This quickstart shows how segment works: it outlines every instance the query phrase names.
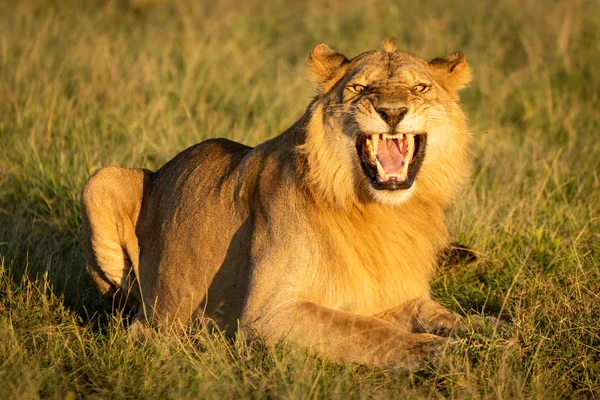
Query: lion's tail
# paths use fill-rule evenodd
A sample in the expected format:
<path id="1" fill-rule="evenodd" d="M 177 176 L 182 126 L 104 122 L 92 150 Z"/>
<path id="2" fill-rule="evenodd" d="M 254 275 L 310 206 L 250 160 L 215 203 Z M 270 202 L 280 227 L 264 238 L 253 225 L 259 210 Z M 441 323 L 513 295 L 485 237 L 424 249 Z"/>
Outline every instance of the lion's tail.
<path id="1" fill-rule="evenodd" d="M 126 305 L 140 304 L 142 300 L 136 277 L 139 263 L 139 246 L 136 228 L 141 209 L 144 190 L 148 185 L 152 172 L 140 169 L 130 169 L 111 166 L 101 169 L 89 178 L 84 187 L 82 194 L 82 215 L 81 244 L 88 272 L 102 294 L 111 298 L 113 305 L 120 308 Z"/>

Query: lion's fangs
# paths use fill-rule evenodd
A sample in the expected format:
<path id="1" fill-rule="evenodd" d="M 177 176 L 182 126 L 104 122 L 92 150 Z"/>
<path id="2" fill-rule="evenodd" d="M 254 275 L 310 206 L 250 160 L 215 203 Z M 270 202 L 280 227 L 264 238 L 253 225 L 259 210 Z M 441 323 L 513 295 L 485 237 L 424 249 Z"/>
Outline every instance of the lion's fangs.
<path id="1" fill-rule="evenodd" d="M 415 146 L 415 134 L 406 134 L 402 133 L 400 134 L 375 134 L 369 135 L 365 138 L 365 142 L 367 149 L 370 163 L 376 166 L 378 175 L 381 181 L 387 181 L 390 179 L 394 178 L 398 180 L 405 180 L 408 176 L 408 167 L 413 158 Z M 392 140 L 394 139 L 399 140 L 402 145 L 406 144 L 407 150 L 403 167 L 399 174 L 387 174 L 377 158 L 377 153 L 380 140 Z"/>

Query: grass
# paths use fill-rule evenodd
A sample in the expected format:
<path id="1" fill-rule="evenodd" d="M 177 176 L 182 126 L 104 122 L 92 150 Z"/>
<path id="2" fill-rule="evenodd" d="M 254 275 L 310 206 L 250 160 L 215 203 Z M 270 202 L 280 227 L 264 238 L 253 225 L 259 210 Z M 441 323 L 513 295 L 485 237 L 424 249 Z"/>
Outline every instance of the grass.
<path id="1" fill-rule="evenodd" d="M 600 3 L 586 0 L 535 2 L 531 0 L 396 2 L 333 0 L 325 2 L 141 1 L 136 2 L 0 0 L 0 293 L 0 398 L 68 398 L 89 397 L 324 398 L 370 397 L 393 398 L 599 398 L 600 392 L 600 77 L 598 46 L 600 39 Z M 382 36 L 396 36 L 401 48 L 430 59 L 460 49 L 468 56 L 477 80 L 462 96 L 475 138 L 475 170 L 473 180 L 448 218 L 455 238 L 479 249 L 479 262 L 443 270 L 433 286 L 434 296 L 454 311 L 484 312 L 512 319 L 515 329 L 502 333 L 487 331 L 468 334 L 438 364 L 411 376 L 355 366 L 338 367 L 296 350 L 228 341 L 216 334 L 191 330 L 180 336 L 158 332 L 137 341 L 128 336 L 120 318 L 108 315 L 84 270 L 78 243 L 80 216 L 79 193 L 86 178 L 100 166 L 112 164 L 155 169 L 186 147 L 209 137 L 227 137 L 254 145 L 281 132 L 301 115 L 313 92 L 303 63 L 312 45 L 323 41 L 349 56 L 378 46 Z"/>

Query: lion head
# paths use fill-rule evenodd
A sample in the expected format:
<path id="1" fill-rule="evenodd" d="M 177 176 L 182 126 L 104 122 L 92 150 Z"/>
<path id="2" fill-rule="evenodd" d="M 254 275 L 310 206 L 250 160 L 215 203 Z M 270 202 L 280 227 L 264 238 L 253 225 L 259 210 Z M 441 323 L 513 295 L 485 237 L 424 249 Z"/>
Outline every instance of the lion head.
<path id="1" fill-rule="evenodd" d="M 396 50 L 394 40 L 385 40 L 381 50 L 365 52 L 350 60 L 322 43 L 314 47 L 309 58 L 309 68 L 313 80 L 318 86 L 318 94 L 309 108 L 311 117 L 308 127 L 308 137 L 304 148 L 314 172 L 312 179 L 326 196 L 339 203 L 350 201 L 373 201 L 393 205 L 400 204 L 420 195 L 444 203 L 451 201 L 469 172 L 468 158 L 469 136 L 464 115 L 458 103 L 458 91 L 470 83 L 472 75 L 464 55 L 459 52 L 428 62 L 414 55 Z"/>

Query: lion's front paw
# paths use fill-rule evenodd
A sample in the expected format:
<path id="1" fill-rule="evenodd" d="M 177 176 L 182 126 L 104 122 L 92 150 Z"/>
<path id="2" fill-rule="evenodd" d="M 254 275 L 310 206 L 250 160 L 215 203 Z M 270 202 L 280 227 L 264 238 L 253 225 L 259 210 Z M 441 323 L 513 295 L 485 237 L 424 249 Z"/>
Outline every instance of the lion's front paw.
<path id="1" fill-rule="evenodd" d="M 457 341 L 451 338 L 445 338 L 429 334 L 415 334 L 416 338 L 402 344 L 388 352 L 384 365 L 394 369 L 414 372 L 422 369 L 427 365 L 431 363 L 438 363 L 445 351 Z"/>
<path id="2" fill-rule="evenodd" d="M 433 318 L 419 321 L 420 329 L 417 331 L 424 333 L 428 333 L 439 336 L 446 337 L 451 336 L 458 329 L 460 329 L 463 324 L 463 318 L 455 314 L 450 313 L 438 314 Z"/>
<path id="3" fill-rule="evenodd" d="M 419 321 L 420 325 L 419 332 L 433 334 L 438 336 L 447 337 L 458 334 L 463 334 L 468 332 L 485 328 L 491 328 L 500 331 L 504 331 L 510 328 L 511 324 L 495 317 L 489 316 L 471 315 L 464 317 L 450 313 L 438 315 L 426 321 Z"/>
<path id="4" fill-rule="evenodd" d="M 468 331 L 470 327 L 474 330 L 478 330 L 484 328 L 491 328 L 498 331 L 504 331 L 509 329 L 512 325 L 511 323 L 495 317 L 491 316 L 469 315 L 468 317 L 464 318 L 462 324 L 461 328 L 461 332 Z"/>

